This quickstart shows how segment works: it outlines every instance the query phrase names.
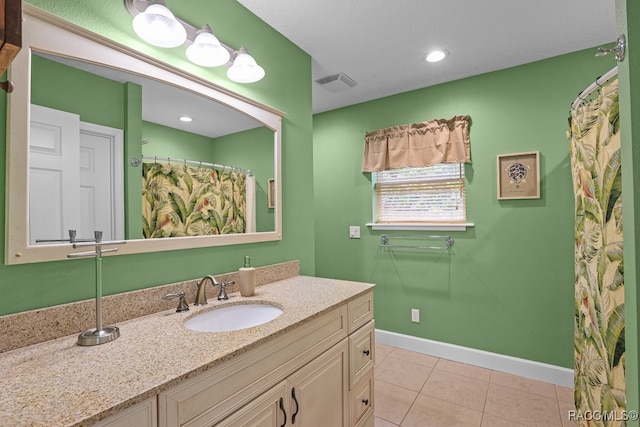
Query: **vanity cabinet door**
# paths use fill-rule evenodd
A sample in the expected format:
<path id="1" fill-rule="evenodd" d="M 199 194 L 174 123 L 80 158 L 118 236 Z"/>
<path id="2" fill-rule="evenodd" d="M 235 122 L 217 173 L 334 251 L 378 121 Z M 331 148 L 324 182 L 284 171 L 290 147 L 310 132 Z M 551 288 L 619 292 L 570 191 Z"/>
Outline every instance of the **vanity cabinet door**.
<path id="1" fill-rule="evenodd" d="M 311 362 L 289 377 L 288 397 L 291 416 L 287 426 L 302 427 L 329 427 L 349 426 L 348 378 L 348 340 L 344 339 L 331 349 Z"/>
<path id="2" fill-rule="evenodd" d="M 284 427 L 290 421 L 290 412 L 287 406 L 287 381 L 283 381 L 221 422 L 215 427 Z"/>

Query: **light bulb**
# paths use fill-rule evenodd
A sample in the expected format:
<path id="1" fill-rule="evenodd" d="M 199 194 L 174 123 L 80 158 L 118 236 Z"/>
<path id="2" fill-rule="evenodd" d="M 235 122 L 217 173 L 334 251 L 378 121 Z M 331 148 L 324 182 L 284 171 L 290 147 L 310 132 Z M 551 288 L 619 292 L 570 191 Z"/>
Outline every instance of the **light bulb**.
<path id="1" fill-rule="evenodd" d="M 189 46 L 186 50 L 186 54 L 189 60 L 195 64 L 207 67 L 214 67 L 226 64 L 230 58 L 230 54 L 228 50 L 223 47 L 217 38 L 213 35 L 209 26 L 208 25 L 199 31 L 192 45 Z"/>
<path id="2" fill-rule="evenodd" d="M 175 17 L 167 7 L 160 4 L 150 4 L 145 11 L 135 16 L 133 20 L 133 28 L 137 35 L 145 41 L 155 46 L 169 48 L 180 46 L 186 41 L 187 35 L 185 28 Z"/>
<path id="3" fill-rule="evenodd" d="M 448 52 L 445 50 L 437 50 L 430 52 L 426 57 L 426 61 L 429 62 L 438 62 L 442 60 L 447 56 Z"/>
<path id="4" fill-rule="evenodd" d="M 264 69 L 258 65 L 252 56 L 248 52 L 244 46 L 239 50 L 237 55 L 233 62 L 233 64 L 227 71 L 228 78 L 239 83 L 252 83 L 261 80 L 265 75 Z"/>

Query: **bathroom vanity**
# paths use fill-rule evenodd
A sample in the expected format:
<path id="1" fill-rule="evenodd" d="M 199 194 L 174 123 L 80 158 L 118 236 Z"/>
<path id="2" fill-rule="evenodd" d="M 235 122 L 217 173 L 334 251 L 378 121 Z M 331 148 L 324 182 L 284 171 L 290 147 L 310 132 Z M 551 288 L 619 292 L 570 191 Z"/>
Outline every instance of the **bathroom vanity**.
<path id="1" fill-rule="evenodd" d="M 75 335 L 22 348 L 0 354 L 0 370 L 4 385 L 0 390 L 0 415 L 7 426 L 161 426 L 329 426 L 373 426 L 373 376 L 374 352 L 373 286 L 365 283 L 297 276 L 256 288 L 255 296 L 246 299 L 233 292 L 228 301 L 219 302 L 210 291 L 209 304 L 192 308 L 187 312 L 165 311 L 119 324 L 122 336 L 113 342 L 93 347 L 78 347 Z M 202 312 L 233 304 L 252 304 L 267 303 L 283 308 L 283 314 L 270 322 L 251 328 L 225 332 L 198 332 L 184 328 L 183 321 Z"/>

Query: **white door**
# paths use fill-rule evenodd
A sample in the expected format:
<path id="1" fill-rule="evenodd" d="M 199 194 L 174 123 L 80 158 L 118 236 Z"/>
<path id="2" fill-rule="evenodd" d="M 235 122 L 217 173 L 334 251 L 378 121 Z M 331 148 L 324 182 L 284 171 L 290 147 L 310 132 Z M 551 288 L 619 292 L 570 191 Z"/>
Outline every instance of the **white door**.
<path id="1" fill-rule="evenodd" d="M 103 231 L 103 240 L 123 239 L 124 233 L 123 161 L 123 141 L 122 130 L 81 122 L 77 115 L 39 106 L 31 105 L 30 170 L 29 197 L 30 243 L 34 244 L 39 240 L 68 240 L 68 229 L 76 230 L 78 239 L 93 238 L 95 230 Z"/>
<path id="2" fill-rule="evenodd" d="M 39 240 L 60 239 L 68 239 L 68 229 L 77 229 L 80 215 L 77 208 L 79 197 L 79 170 L 77 166 L 79 162 L 79 116 L 74 114 L 32 105 L 31 111 L 29 167 L 29 240 L 32 245 Z"/>
<path id="3" fill-rule="evenodd" d="M 79 158 L 80 172 L 80 192 L 79 196 L 80 224 L 78 228 L 78 236 L 93 237 L 95 229 L 103 232 L 103 240 L 119 240 L 124 238 L 124 191 L 123 187 L 124 183 L 122 163 L 123 155 L 123 130 L 88 123 L 80 122 L 80 154 Z"/>

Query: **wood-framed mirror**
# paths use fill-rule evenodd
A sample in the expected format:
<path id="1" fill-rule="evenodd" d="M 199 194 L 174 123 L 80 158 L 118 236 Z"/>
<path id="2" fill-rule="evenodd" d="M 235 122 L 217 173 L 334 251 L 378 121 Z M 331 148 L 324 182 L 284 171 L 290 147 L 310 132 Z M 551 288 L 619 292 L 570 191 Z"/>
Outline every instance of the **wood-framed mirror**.
<path id="1" fill-rule="evenodd" d="M 193 75 L 74 25 L 28 4 L 24 4 L 23 47 L 8 71 L 15 88 L 8 100 L 7 125 L 6 264 L 19 264 L 67 259 L 72 250 L 67 231 L 74 228 L 78 240 L 91 239 L 93 228 L 104 232 L 103 240 L 127 240 L 114 254 L 128 254 L 280 240 L 282 236 L 281 152 L 282 112 L 234 93 Z M 73 153 L 70 161 L 62 160 L 62 166 L 44 156 L 48 151 Z M 199 116 L 192 121 L 201 127 L 170 123 L 185 114 Z M 164 178 L 168 188 L 157 190 L 158 182 L 145 183 L 153 173 Z M 197 195 L 193 185 L 204 176 L 222 187 L 215 187 L 207 180 Z M 62 126 L 52 117 L 67 116 L 74 124 Z M 174 206 L 169 213 L 160 210 L 159 204 Z M 86 177 L 85 169 L 95 171 Z M 67 139 L 80 141 L 68 145 Z"/>

